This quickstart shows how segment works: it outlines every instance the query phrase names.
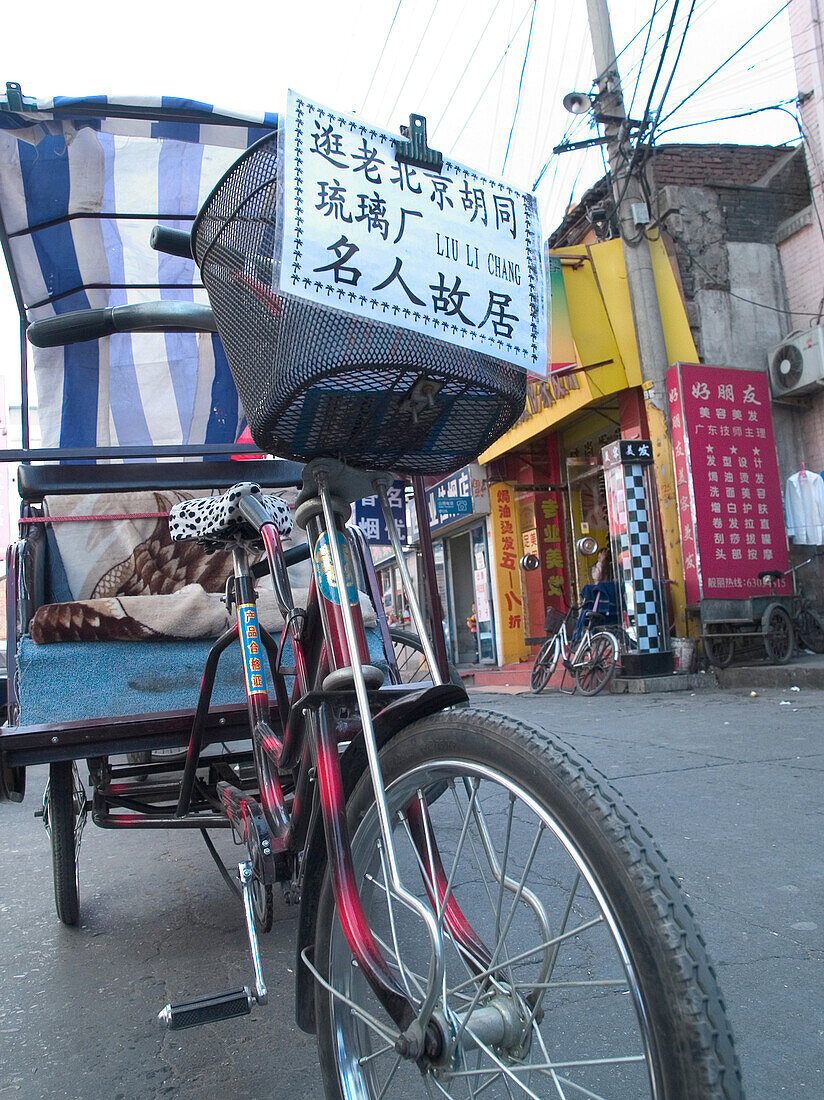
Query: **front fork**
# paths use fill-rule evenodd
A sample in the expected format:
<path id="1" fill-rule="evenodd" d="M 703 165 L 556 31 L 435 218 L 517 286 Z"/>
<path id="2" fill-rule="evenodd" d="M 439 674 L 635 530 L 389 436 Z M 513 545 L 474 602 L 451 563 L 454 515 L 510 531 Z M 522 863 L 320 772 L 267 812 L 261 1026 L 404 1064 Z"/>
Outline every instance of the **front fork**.
<path id="1" fill-rule="evenodd" d="M 317 459 L 304 469 L 303 499 L 296 510 L 295 521 L 307 531 L 329 667 L 320 687 L 325 692 L 346 691 L 355 694 L 378 818 L 386 871 L 386 888 L 390 895 L 420 918 L 430 939 L 431 953 L 426 995 L 417 1008 L 391 970 L 376 941 L 362 907 L 352 858 L 336 732 L 329 703 L 305 709 L 304 719 L 314 742 L 321 811 L 338 915 L 346 941 L 364 977 L 412 1049 L 424 1050 L 427 1027 L 439 996 L 444 976 L 443 924 L 457 937 L 468 954 L 476 955 L 478 971 L 489 964 L 489 954 L 472 931 L 453 898 L 439 916 L 403 886 L 399 873 L 368 691 L 381 685 L 383 674 L 371 665 L 345 524 L 350 512 L 346 489 L 336 492 L 338 478 L 344 481 L 348 473 L 337 463 Z M 424 618 L 407 570 L 387 496 L 388 479 L 378 478 L 372 487 L 379 497 L 406 592 L 412 620 L 418 632 L 434 683 L 443 683 L 427 632 Z M 414 808 L 410 814 L 413 840 L 424 867 L 435 858 L 438 869 L 440 862 L 431 834 L 427 837 Z M 306 668 L 299 635 L 291 636 L 296 662 L 298 696 L 315 686 L 301 681 Z M 443 883 L 427 884 L 436 912 L 443 897 Z M 274 575 L 277 555 L 264 538 Z M 291 739 L 287 729 L 283 749 L 287 753 Z M 282 607 L 286 617 L 293 609 Z"/>

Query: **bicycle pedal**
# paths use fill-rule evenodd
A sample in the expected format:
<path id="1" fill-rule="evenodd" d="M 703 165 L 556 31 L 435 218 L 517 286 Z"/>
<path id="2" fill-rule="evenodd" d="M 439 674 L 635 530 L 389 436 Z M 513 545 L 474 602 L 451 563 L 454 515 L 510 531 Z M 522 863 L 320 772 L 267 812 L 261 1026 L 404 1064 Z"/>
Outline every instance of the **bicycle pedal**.
<path id="1" fill-rule="evenodd" d="M 248 987 L 242 989 L 229 991 L 176 1004 L 167 1004 L 158 1015 L 159 1024 L 172 1032 L 250 1014 L 253 1005 L 256 999 Z"/>

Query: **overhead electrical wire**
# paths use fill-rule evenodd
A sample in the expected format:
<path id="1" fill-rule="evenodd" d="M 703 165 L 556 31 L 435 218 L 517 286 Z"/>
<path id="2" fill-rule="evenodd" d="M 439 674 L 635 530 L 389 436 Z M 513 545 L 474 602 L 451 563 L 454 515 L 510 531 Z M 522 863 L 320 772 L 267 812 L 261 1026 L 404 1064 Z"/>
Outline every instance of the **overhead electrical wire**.
<path id="1" fill-rule="evenodd" d="M 449 98 L 438 119 L 432 129 L 433 134 L 438 129 L 453 101 L 474 58 L 478 48 L 486 33 L 492 20 L 500 5 L 500 0 L 497 0 L 484 27 L 479 37 Z M 528 12 L 528 8 L 524 15 L 524 20 Z"/>
<path id="2" fill-rule="evenodd" d="M 359 115 L 364 109 L 385 53 L 387 45 L 396 21 L 403 0 L 398 0 L 396 8 L 376 64 L 365 95 L 361 104 Z"/>
<path id="3" fill-rule="evenodd" d="M 727 115 L 678 125 L 659 131 L 658 137 L 684 129 L 707 125 L 719 122 L 732 120 L 774 110 L 783 110 L 786 105 L 795 102 L 795 98 L 789 98 L 778 103 L 755 108 Z"/>
<path id="4" fill-rule="evenodd" d="M 391 108 L 385 117 L 391 119 L 394 117 L 397 106 L 405 89 L 424 40 L 425 39 L 433 18 L 438 7 L 439 0 L 435 0 L 433 7 L 426 24 L 422 32 L 415 51 L 410 61 L 408 68 L 395 99 Z"/>
<path id="5" fill-rule="evenodd" d="M 451 145 L 453 149 L 457 144 L 485 95 L 497 72 L 507 55 L 529 13 L 528 8 L 517 27 L 515 32 L 505 48 L 495 67 L 492 71 L 484 87 L 471 110 L 467 115 L 463 125 L 457 136 L 452 140 Z M 455 91 L 432 132 L 440 125 L 455 93 Z"/>
<path id="6" fill-rule="evenodd" d="M 549 81 L 548 77 L 551 71 L 550 54 L 554 40 L 555 23 L 560 5 L 554 4 L 551 8 L 551 23 L 545 36 L 547 46 L 546 59 L 543 67 L 544 77 L 541 88 L 541 94 L 538 109 L 536 115 L 534 133 L 531 147 L 534 149 L 538 147 L 540 126 L 545 117 L 544 111 Z M 561 73 L 556 68 L 556 88 Z M 570 24 L 567 20 L 567 37 L 569 33 Z"/>
<path id="7" fill-rule="evenodd" d="M 494 121 L 490 129 L 489 138 L 489 145 L 487 153 L 489 164 L 493 162 L 494 153 L 504 87 L 506 83 L 507 67 L 506 65 L 502 68 L 498 82 L 498 92 L 495 103 Z M 515 12 L 515 0 L 511 0 L 509 19 L 509 23 L 507 29 L 507 40 L 511 35 Z"/>
<path id="8" fill-rule="evenodd" d="M 659 101 L 658 107 L 647 137 L 647 141 L 652 141 L 667 95 L 669 91 L 679 63 L 692 17 L 696 6 L 696 0 L 692 1 L 682 33 L 681 39 L 669 78 Z"/>
<path id="9" fill-rule="evenodd" d="M 640 63 L 631 99 L 627 114 L 631 117 L 636 96 L 644 63 L 647 53 L 652 30 L 658 7 L 658 0 L 654 0 L 652 15 L 649 20 L 647 26 L 647 35 L 642 52 Z"/>
<path id="10" fill-rule="evenodd" d="M 642 63 L 647 50 L 649 37 L 652 31 L 652 22 L 657 10 L 660 15 L 672 0 L 665 0 L 655 5 L 652 17 L 645 22 L 625 44 L 615 56 L 616 61 L 622 57 L 645 31 L 649 31 L 641 59 Z M 548 168 L 554 154 L 546 154 L 546 142 L 534 163 L 542 165 L 537 172 L 532 187 L 533 191 L 539 186 Z M 561 144 L 573 134 L 586 120 L 586 115 L 575 115 L 570 121 L 559 139 L 552 140 L 555 146 Z M 587 48 L 588 39 L 584 39 L 582 46 L 579 71 L 583 63 L 583 56 Z M 718 0 L 701 0 L 706 5 L 713 5 Z M 628 72 L 631 73 L 640 62 L 635 62 Z M 553 175 L 553 182 L 557 175 L 557 168 Z M 656 41 L 657 43 L 663 36 L 663 32 Z M 591 84 L 597 84 L 597 78 Z M 535 174 L 534 168 L 531 174 Z"/>
<path id="11" fill-rule="evenodd" d="M 664 122 L 668 119 L 687 102 L 693 97 L 750 43 L 761 33 L 785 10 L 789 7 L 790 0 L 786 1 L 774 14 L 712 72 L 658 122 Z"/>
<path id="12" fill-rule="evenodd" d="M 649 118 L 649 114 L 656 87 L 661 74 L 669 46 L 670 39 L 674 25 L 679 5 L 679 0 L 675 0 L 669 23 L 666 30 L 664 42 L 653 79 L 649 91 L 647 101 L 644 111 L 642 121 L 642 130 L 645 129 Z"/>
<path id="13" fill-rule="evenodd" d="M 463 25 L 463 18 L 467 9 L 474 0 L 465 0 L 459 15 L 455 21 L 451 32 L 446 38 L 444 42 L 443 48 L 432 70 L 432 72 L 424 88 L 421 96 L 422 100 L 426 100 L 434 80 L 442 74 L 441 66 L 447 51 L 450 47 L 455 35 Z"/>
<path id="14" fill-rule="evenodd" d="M 537 0 L 533 0 L 532 14 L 520 77 L 518 87 L 516 103 L 501 172 L 502 176 L 505 171 L 521 101 L 524 76 L 528 59 L 537 4 Z"/>

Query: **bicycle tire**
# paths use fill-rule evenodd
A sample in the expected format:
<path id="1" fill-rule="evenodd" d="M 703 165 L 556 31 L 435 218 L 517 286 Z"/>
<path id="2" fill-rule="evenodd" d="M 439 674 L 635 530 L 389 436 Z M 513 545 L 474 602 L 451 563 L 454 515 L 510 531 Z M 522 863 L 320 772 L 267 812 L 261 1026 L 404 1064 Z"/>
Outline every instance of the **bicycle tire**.
<path id="1" fill-rule="evenodd" d="M 530 678 L 530 688 L 533 693 L 538 694 L 545 688 L 556 668 L 560 649 L 560 640 L 557 634 L 543 643 L 535 659 Z"/>
<path id="2" fill-rule="evenodd" d="M 721 995 L 699 930 L 669 867 L 635 814 L 601 774 L 563 742 L 506 717 L 466 708 L 425 718 L 399 733 L 380 752 L 401 880 L 425 903 L 428 896 L 403 821 L 397 818 L 417 798 L 424 800 L 446 874 L 460 866 L 453 895 L 477 934 L 488 944 L 491 958 L 500 947 L 510 963 L 488 983 L 483 971 L 467 971 L 448 938 L 444 947 L 448 1009 L 472 1013 L 466 1002 L 483 986 L 483 1004 L 514 1000 L 519 981 L 536 997 L 541 1019 L 529 1029 L 534 1038 L 520 1062 L 504 1053 L 507 1066 L 523 1067 L 525 1057 L 547 1060 L 537 1036 L 547 1034 L 555 1073 L 572 1082 L 562 1095 L 606 1095 L 634 1100 L 653 1094 L 665 1100 L 730 1100 L 743 1096 L 740 1073 Z M 451 1060 L 431 1086 L 432 1068 L 397 1057 L 391 1036 L 396 1031 L 353 964 L 336 913 L 329 872 L 320 895 L 314 963 L 336 994 L 316 983 L 319 1056 L 327 1097 L 365 1098 L 437 1095 L 465 1098 L 475 1094 L 480 1080 L 488 1097 L 512 1096 L 487 1048 Z M 369 922 L 389 961 L 417 995 L 415 975 L 426 975 L 430 947 L 419 921 L 395 905 L 394 927 L 388 919 L 380 860 L 378 817 L 368 773 L 358 783 L 347 805 L 356 878 Z M 473 796 L 498 865 L 498 879 L 486 882 L 481 828 L 469 808 Z M 559 1097 L 552 1077 L 536 1070 L 528 1079 L 534 1095 Z M 380 1018 L 388 1033 L 381 1037 L 340 996 Z M 531 900 L 511 885 L 534 865 Z M 504 888 L 515 917 L 502 921 Z M 601 1057 L 601 1064 L 584 1064 L 590 1053 Z M 484 881 L 480 888 L 472 881 L 476 868 Z M 545 992 L 535 983 L 546 972 Z M 615 1061 L 627 1054 L 643 1061 Z M 518 993 L 519 1008 L 530 998 Z"/>
<path id="3" fill-rule="evenodd" d="M 799 646 L 818 654 L 824 653 L 824 624 L 818 614 L 810 609 L 802 609 L 793 620 Z"/>
<path id="4" fill-rule="evenodd" d="M 618 639 L 608 631 L 600 631 L 592 635 L 582 657 L 581 665 L 576 665 L 575 672 L 576 684 L 581 693 L 588 696 L 596 695 L 605 689 L 613 679 L 617 669 L 619 649 Z"/>
<path id="5" fill-rule="evenodd" d="M 51 762 L 45 804 L 46 821 L 51 847 L 55 905 L 59 919 L 68 926 L 75 926 L 79 919 L 79 883 L 75 833 L 77 818 L 74 790 L 74 765 L 72 761 Z"/>

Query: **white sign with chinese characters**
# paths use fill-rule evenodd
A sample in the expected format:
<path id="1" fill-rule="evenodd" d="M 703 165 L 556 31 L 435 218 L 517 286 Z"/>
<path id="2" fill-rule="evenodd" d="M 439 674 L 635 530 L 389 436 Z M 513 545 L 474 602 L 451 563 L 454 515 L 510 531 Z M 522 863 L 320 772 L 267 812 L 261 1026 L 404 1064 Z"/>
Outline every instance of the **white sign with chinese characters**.
<path id="1" fill-rule="evenodd" d="M 368 126 L 353 116 L 333 111 L 290 92 L 280 179 L 284 197 L 279 291 L 408 329 L 502 359 L 541 375 L 546 373 L 546 303 L 540 228 L 535 197 L 445 159 L 440 173 L 395 161 L 395 136 Z"/>

